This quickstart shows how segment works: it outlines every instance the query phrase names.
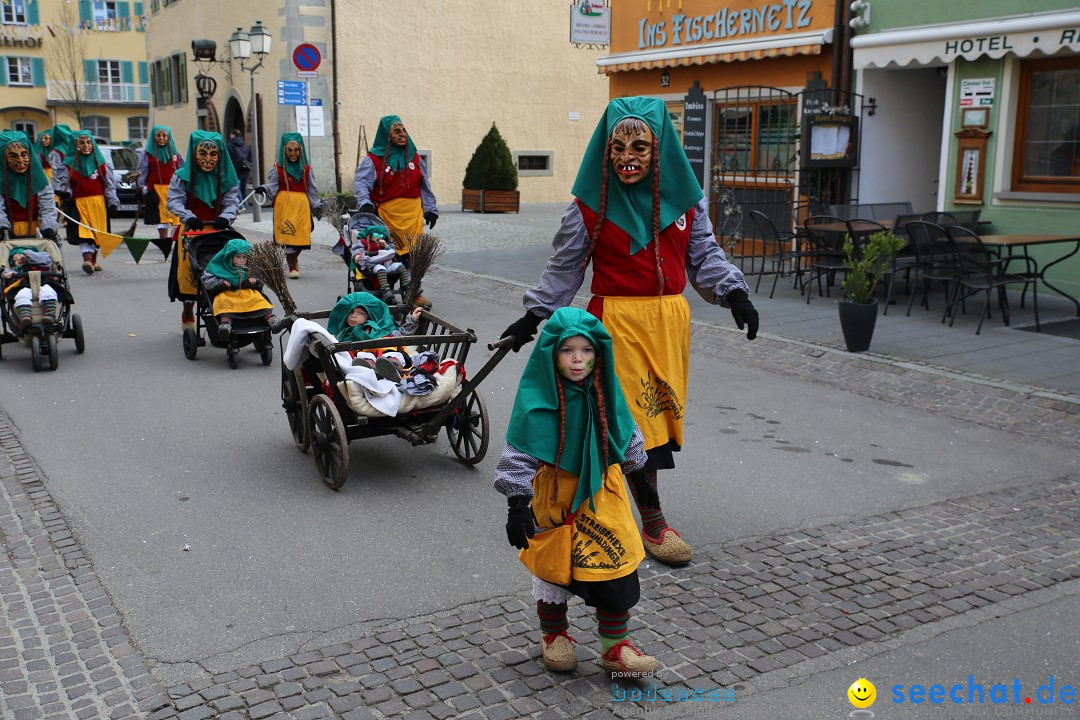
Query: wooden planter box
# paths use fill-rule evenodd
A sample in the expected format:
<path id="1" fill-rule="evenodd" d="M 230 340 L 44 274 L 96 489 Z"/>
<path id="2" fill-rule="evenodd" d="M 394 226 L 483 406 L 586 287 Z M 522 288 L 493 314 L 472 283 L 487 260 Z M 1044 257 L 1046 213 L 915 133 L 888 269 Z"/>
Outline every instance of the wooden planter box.
<path id="1" fill-rule="evenodd" d="M 462 211 L 475 211 L 483 213 L 494 212 L 519 212 L 519 201 L 520 195 L 519 191 L 475 190 L 462 189 Z"/>

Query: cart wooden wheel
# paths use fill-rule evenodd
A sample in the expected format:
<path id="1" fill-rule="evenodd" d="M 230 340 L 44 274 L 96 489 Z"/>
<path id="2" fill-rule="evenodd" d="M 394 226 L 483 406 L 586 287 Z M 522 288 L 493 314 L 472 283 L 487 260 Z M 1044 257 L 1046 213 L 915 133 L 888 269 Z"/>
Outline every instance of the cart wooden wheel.
<path id="1" fill-rule="evenodd" d="M 75 345 L 76 354 L 82 354 L 85 350 L 85 340 L 83 327 L 80 315 L 76 313 L 71 315 L 71 324 Z"/>
<path id="2" fill-rule="evenodd" d="M 56 333 L 51 333 L 48 337 L 49 369 L 53 371 L 57 370 L 59 365 L 58 336 Z"/>
<path id="3" fill-rule="evenodd" d="M 307 427 L 310 438 L 310 445 L 320 477 L 327 486 L 337 491 L 346 481 L 348 474 L 349 453 L 348 442 L 341 416 L 331 399 L 327 395 L 319 394 L 313 398 L 309 406 Z"/>
<path id="4" fill-rule="evenodd" d="M 458 409 L 456 414 L 452 416 L 447 425 L 447 433 L 453 452 L 463 462 L 469 465 L 475 465 L 485 458 L 489 439 L 489 422 L 485 404 L 482 399 L 475 391 L 471 391 L 468 397 Z"/>
<path id="5" fill-rule="evenodd" d="M 301 452 L 307 452 L 310 442 L 306 424 L 307 419 L 306 394 L 304 388 L 300 387 L 297 381 L 295 372 L 289 370 L 282 364 L 282 374 L 281 395 L 282 403 L 294 442 Z"/>
<path id="6" fill-rule="evenodd" d="M 41 372 L 43 365 L 43 361 L 40 336 L 35 335 L 31 337 L 30 344 L 32 368 L 34 372 Z"/>

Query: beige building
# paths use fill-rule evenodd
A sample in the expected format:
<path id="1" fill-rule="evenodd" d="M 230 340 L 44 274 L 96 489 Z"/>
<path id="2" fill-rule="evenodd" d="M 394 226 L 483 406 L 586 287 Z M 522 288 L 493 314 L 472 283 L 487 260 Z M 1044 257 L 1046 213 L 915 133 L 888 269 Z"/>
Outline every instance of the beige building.
<path id="1" fill-rule="evenodd" d="M 146 140 L 148 128 L 148 106 L 149 96 L 142 3 L 117 0 L 4 0 L 0 5 L 0 124 L 29 132 L 31 136 L 58 123 L 89 129 L 97 136 L 115 143 Z"/>
<path id="2" fill-rule="evenodd" d="M 313 121 L 311 151 L 321 190 L 332 190 L 335 164 L 344 190 L 350 192 L 363 132 L 372 143 L 381 115 L 400 114 L 428 165 L 435 193 L 442 207 L 460 204 L 464 167 L 494 121 L 522 167 L 519 188 L 523 202 L 567 201 L 583 150 L 608 99 L 607 79 L 597 72 L 596 61 L 603 51 L 574 48 L 569 41 L 570 5 L 566 3 L 491 3 L 472 0 L 450 3 L 437 0 L 347 2 L 343 0 L 234 0 L 225 5 L 204 0 L 150 2 L 148 47 L 155 92 L 153 123 L 169 124 L 180 139 L 200 124 L 227 133 L 230 128 L 243 128 L 250 142 L 250 75 L 229 59 L 228 38 L 237 27 L 247 30 L 259 19 L 270 31 L 274 42 L 254 81 L 259 102 L 262 168 L 273 161 L 280 133 L 298 130 L 298 106 L 278 104 L 279 82 L 300 83 L 291 55 L 299 43 L 315 44 L 323 58 L 317 77 L 309 80 L 312 100 L 321 101 L 321 128 Z M 219 64 L 204 66 L 217 88 L 200 110 L 190 43 L 198 37 L 216 41 Z M 295 97 L 295 85 L 282 98 Z"/>

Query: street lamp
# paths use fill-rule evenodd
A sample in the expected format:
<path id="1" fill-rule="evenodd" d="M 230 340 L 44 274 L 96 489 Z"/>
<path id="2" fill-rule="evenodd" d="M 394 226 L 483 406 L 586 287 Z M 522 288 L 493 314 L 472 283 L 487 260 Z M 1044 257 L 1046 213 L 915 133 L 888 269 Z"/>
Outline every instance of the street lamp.
<path id="1" fill-rule="evenodd" d="M 238 28 L 229 38 L 229 47 L 233 58 L 239 61 L 241 69 L 249 73 L 250 79 L 250 99 L 252 106 L 252 170 L 254 177 L 254 185 L 258 185 L 260 181 L 258 111 L 255 92 L 254 74 L 263 67 L 263 60 L 270 50 L 272 36 L 261 21 L 257 21 L 246 33 L 242 28 Z M 261 204 L 253 197 L 252 218 L 255 222 L 261 221 Z M 249 68 L 245 65 L 254 52 L 258 62 Z"/>

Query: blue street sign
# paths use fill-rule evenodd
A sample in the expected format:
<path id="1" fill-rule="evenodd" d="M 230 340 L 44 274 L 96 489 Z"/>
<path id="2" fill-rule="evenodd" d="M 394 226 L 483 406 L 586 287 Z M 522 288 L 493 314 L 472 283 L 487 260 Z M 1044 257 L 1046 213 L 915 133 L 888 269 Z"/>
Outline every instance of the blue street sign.
<path id="1" fill-rule="evenodd" d="M 285 105 L 303 105 L 307 104 L 307 95 L 305 83 L 297 81 L 278 81 L 278 91 L 277 96 L 278 104 Z"/>

